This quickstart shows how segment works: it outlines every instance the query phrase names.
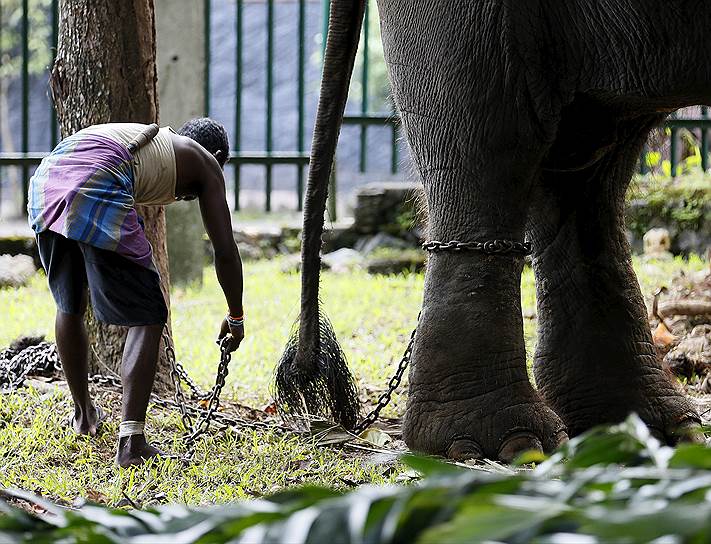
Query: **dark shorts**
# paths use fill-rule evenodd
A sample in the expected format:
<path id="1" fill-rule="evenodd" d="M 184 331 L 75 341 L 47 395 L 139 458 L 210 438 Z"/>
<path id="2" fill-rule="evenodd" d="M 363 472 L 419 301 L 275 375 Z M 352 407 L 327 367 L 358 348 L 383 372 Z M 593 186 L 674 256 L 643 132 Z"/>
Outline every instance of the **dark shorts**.
<path id="1" fill-rule="evenodd" d="M 98 248 L 66 238 L 52 231 L 46 231 L 36 235 L 40 258 L 47 275 L 49 286 L 59 310 L 71 314 L 81 314 L 84 309 L 87 286 L 96 318 L 102 322 L 116 325 L 133 326 L 164 324 L 167 319 L 168 311 L 160 286 L 160 278 L 158 274 L 114 252 Z"/>

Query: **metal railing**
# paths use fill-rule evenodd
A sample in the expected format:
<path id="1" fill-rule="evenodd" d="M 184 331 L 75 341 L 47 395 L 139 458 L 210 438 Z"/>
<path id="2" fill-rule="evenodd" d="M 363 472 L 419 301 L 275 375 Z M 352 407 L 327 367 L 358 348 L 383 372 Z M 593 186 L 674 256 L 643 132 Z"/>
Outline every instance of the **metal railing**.
<path id="1" fill-rule="evenodd" d="M 234 120 L 231 159 L 234 183 L 234 209 L 239 210 L 244 165 L 256 165 L 264 168 L 264 209 L 271 211 L 275 166 L 290 165 L 296 169 L 296 207 L 301 211 L 303 202 L 305 168 L 309 161 L 307 135 L 307 96 L 309 107 L 316 102 L 317 89 L 308 92 L 306 79 L 308 50 L 307 44 L 320 32 L 323 44 L 328 18 L 329 0 L 234 0 L 235 63 L 234 70 L 235 93 L 234 98 Z M 290 47 L 297 47 L 296 115 L 297 125 L 292 150 L 276 150 L 274 143 L 274 127 L 275 57 L 277 44 L 275 38 L 277 3 L 296 6 L 295 32 Z M 245 4 L 264 4 L 266 11 L 264 29 L 266 54 L 264 89 L 265 113 L 263 150 L 251 151 L 245 148 L 243 138 L 245 116 L 243 98 L 245 83 Z M 57 144 L 59 132 L 54 111 L 49 102 L 50 127 L 45 151 L 30 151 L 30 0 L 17 0 L 21 6 L 19 45 L 14 45 L 11 53 L 21 59 L 15 92 L 20 92 L 20 149 L 16 152 L 0 152 L 0 174 L 3 167 L 18 167 L 21 171 L 21 185 L 25 206 L 28 179 L 32 166 L 37 165 L 51 148 Z M 390 174 L 397 174 L 400 160 L 398 139 L 399 120 L 394 113 L 371 112 L 371 66 L 383 59 L 372 59 L 369 47 L 373 39 L 373 24 L 364 24 L 360 50 L 360 68 L 354 77 L 360 83 L 361 95 L 352 98 L 349 111 L 353 111 L 354 103 L 358 97 L 357 113 L 347 113 L 343 122 L 359 130 L 358 171 L 367 172 L 369 164 L 368 132 L 373 127 L 383 127 L 390 130 Z M 702 107 L 701 117 L 694 119 L 670 118 L 665 124 L 670 133 L 670 160 L 672 177 L 677 174 L 679 163 L 679 131 L 683 129 L 700 129 L 701 169 L 708 170 L 708 131 L 711 127 L 707 109 Z M 208 115 L 211 111 L 211 80 L 212 52 L 209 38 L 214 27 L 210 15 L 213 9 L 212 0 L 203 0 L 206 15 L 204 28 L 206 68 L 204 113 Z M 58 0 L 45 0 L 49 7 L 47 18 L 50 27 L 48 49 L 53 60 L 57 41 Z M 307 6 L 315 1 L 321 1 L 321 24 L 317 32 L 308 33 Z M 0 0 L 0 45 L 3 32 L 13 32 L 4 23 L 3 1 Z M 366 15 L 366 22 L 376 8 L 374 0 L 370 0 Z M 640 172 L 646 172 L 646 163 L 644 159 L 640 163 Z M 0 59 L 8 51 L 0 51 Z"/>

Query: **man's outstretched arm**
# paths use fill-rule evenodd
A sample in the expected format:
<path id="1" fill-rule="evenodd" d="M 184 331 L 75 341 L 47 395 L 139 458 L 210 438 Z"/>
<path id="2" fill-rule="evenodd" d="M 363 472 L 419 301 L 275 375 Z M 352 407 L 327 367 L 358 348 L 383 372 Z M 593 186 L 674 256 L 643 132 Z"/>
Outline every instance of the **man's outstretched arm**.
<path id="1" fill-rule="evenodd" d="M 204 226 L 211 241 L 214 251 L 215 268 L 217 277 L 225 296 L 229 311 L 229 315 L 234 318 L 239 318 L 243 316 L 243 278 L 242 265 L 237 246 L 234 240 L 231 221 L 231 216 L 227 203 L 223 172 L 215 160 L 205 162 L 209 165 L 204 169 L 208 172 L 202 182 L 202 189 L 199 196 L 199 202 Z M 235 338 L 229 347 L 231 352 L 237 348 L 244 337 L 244 326 L 230 324 L 226 318 L 222 323 L 219 339 L 223 338 L 228 332 Z"/>

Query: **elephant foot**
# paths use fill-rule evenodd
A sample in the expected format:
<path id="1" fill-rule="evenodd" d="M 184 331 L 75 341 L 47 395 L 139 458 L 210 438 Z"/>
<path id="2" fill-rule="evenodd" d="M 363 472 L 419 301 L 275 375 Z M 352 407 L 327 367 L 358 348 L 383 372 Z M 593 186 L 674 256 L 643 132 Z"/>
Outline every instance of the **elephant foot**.
<path id="1" fill-rule="evenodd" d="M 459 461 L 485 458 L 510 463 L 525 451 L 551 452 L 567 440 L 566 428 L 560 418 L 541 400 L 533 389 L 528 386 L 519 394 L 512 390 L 496 395 L 486 395 L 466 401 L 458 400 L 443 403 L 428 401 L 415 394 L 409 404 L 404 426 L 404 439 L 413 450 L 429 454 L 444 456 Z"/>
<path id="2" fill-rule="evenodd" d="M 705 439 L 701 427 L 701 420 L 692 403 L 674 382 L 673 378 L 656 364 L 637 367 L 640 377 L 634 380 L 625 380 L 620 376 L 620 381 L 615 383 L 603 376 L 581 375 L 573 384 L 558 382 L 555 388 L 549 384 L 540 388 L 542 395 L 566 424 L 570 436 L 575 436 L 595 426 L 620 422 L 632 413 L 636 413 L 647 425 L 654 436 L 664 444 L 674 445 L 680 442 L 692 442 L 703 443 Z"/>

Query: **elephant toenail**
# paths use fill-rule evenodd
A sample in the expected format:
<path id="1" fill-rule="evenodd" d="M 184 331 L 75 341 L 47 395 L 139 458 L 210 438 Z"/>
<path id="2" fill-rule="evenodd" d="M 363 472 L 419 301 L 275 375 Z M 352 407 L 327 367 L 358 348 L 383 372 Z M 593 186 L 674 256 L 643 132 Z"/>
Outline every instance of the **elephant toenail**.
<path id="1" fill-rule="evenodd" d="M 483 455 L 481 448 L 473 441 L 469 439 L 457 439 L 452 442 L 447 451 L 447 457 L 453 460 L 462 461 L 473 459 L 481 459 Z"/>
<path id="2" fill-rule="evenodd" d="M 551 441 L 552 450 L 556 450 L 569 441 L 569 437 L 565 429 L 561 429 L 554 434 Z"/>
<path id="3" fill-rule="evenodd" d="M 532 433 L 524 431 L 520 431 L 509 435 L 503 442 L 498 453 L 498 459 L 503 462 L 507 463 L 511 463 L 521 454 L 527 451 L 537 451 L 543 454 L 543 448 L 539 439 Z"/>
<path id="4" fill-rule="evenodd" d="M 685 443 L 705 444 L 706 439 L 699 420 L 695 418 L 685 418 L 671 430 L 669 433 L 674 442 Z"/>

